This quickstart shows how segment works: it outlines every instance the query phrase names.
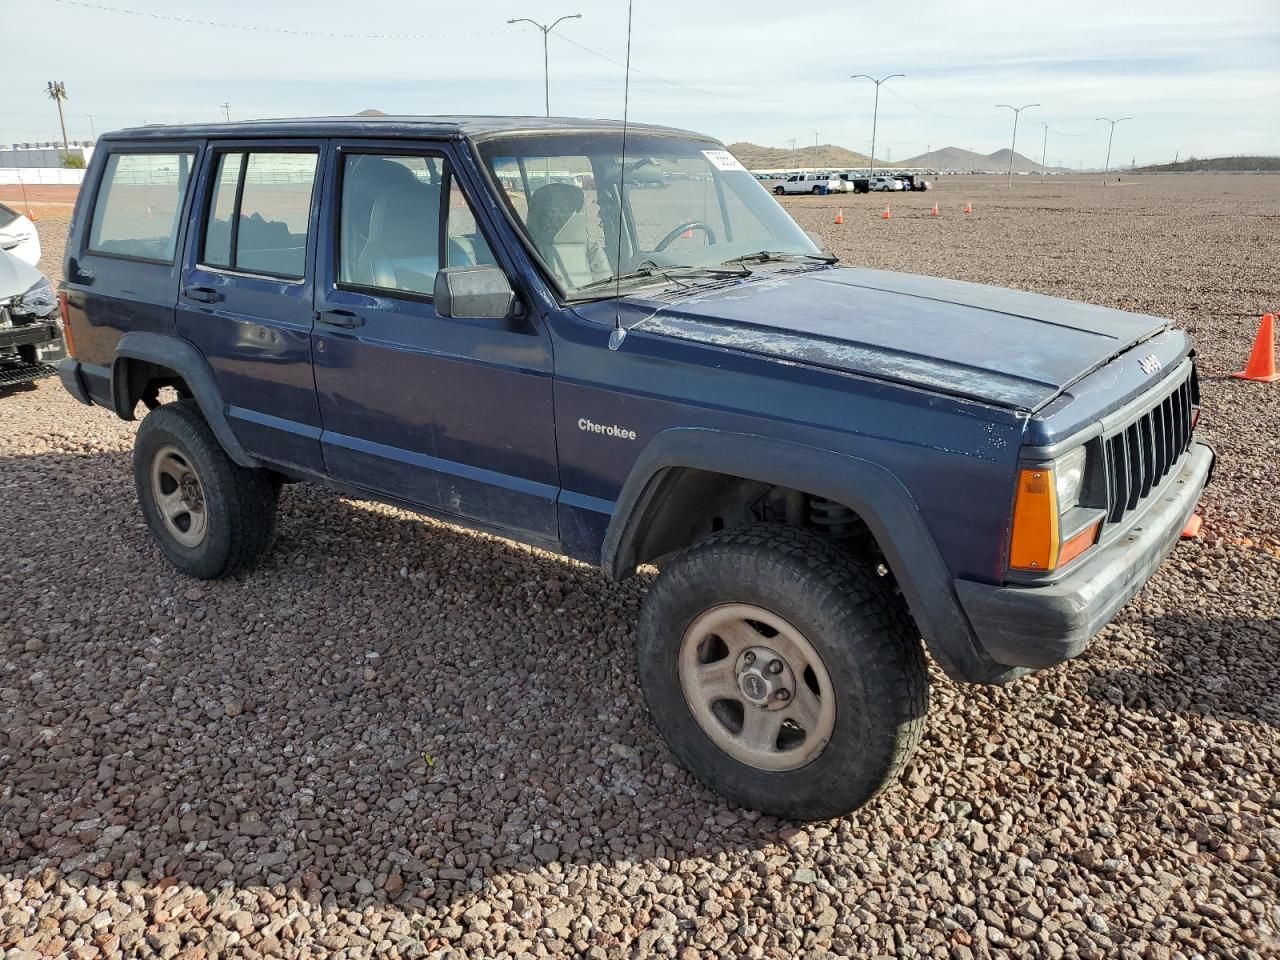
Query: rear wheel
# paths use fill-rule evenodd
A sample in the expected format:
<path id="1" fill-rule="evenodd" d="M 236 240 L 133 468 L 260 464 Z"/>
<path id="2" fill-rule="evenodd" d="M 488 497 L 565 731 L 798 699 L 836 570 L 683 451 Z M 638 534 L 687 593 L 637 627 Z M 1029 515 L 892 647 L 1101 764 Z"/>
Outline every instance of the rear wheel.
<path id="1" fill-rule="evenodd" d="M 665 567 L 647 598 L 641 617 L 638 648 L 640 678 L 653 718 L 677 757 L 695 774 L 734 803 L 791 819 L 816 819 L 844 815 L 869 800 L 899 774 L 922 735 L 927 707 L 927 683 L 921 642 L 900 598 L 876 572 L 830 541 L 796 528 L 758 527 L 718 534 L 696 545 Z"/>
<path id="2" fill-rule="evenodd" d="M 136 436 L 133 457 L 134 479 L 140 506 L 150 530 L 169 561 L 181 572 L 203 580 L 230 576 L 250 566 L 271 542 L 278 491 L 269 472 L 241 467 L 227 456 L 192 399 L 159 406 L 145 417 Z"/>
<path id="3" fill-rule="evenodd" d="M 819 195 L 821 192 L 821 187 L 815 185 L 810 192 L 814 195 Z"/>

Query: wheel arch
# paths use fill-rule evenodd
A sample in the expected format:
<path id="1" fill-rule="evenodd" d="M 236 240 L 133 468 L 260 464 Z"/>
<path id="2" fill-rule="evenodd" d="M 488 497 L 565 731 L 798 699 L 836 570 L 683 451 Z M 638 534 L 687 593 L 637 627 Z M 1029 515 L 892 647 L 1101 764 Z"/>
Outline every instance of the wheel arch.
<path id="1" fill-rule="evenodd" d="M 177 380 L 196 402 L 215 437 L 231 459 L 242 467 L 255 467 L 260 465 L 243 447 L 235 436 L 227 420 L 224 401 L 211 368 L 195 346 L 177 337 L 147 332 L 129 332 L 119 340 L 111 369 L 111 394 L 113 410 L 120 419 L 133 420 L 136 406 L 157 381 L 166 385 Z"/>
<path id="2" fill-rule="evenodd" d="M 874 462 L 782 440 L 701 428 L 677 428 L 660 433 L 642 453 L 621 492 L 602 547 L 602 566 L 610 576 L 620 579 L 632 575 L 637 564 L 637 549 L 665 511 L 688 511 L 691 497 L 705 492 L 706 481 L 699 481 L 699 475 L 725 477 L 766 486 L 783 486 L 832 500 L 853 510 L 869 528 L 898 583 L 918 627 L 931 652 L 950 676 L 963 680 L 993 682 L 1009 669 L 994 662 L 981 646 L 955 594 L 952 577 L 910 492 L 892 473 Z"/>

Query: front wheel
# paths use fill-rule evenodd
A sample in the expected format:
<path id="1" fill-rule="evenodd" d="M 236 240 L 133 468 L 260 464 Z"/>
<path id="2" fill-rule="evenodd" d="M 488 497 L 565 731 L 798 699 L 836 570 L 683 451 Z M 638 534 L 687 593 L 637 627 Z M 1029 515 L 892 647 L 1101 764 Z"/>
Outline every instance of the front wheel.
<path id="1" fill-rule="evenodd" d="M 867 802 L 900 773 L 922 735 L 927 707 L 927 683 L 921 642 L 902 601 L 876 571 L 827 539 L 794 528 L 756 527 L 711 536 L 665 566 L 642 610 L 638 643 L 640 681 L 655 722 L 680 762 L 733 803 L 783 817 L 805 820 L 842 816 Z"/>
<path id="2" fill-rule="evenodd" d="M 149 528 L 168 560 L 181 572 L 200 579 L 227 577 L 250 566 L 269 545 L 273 530 L 278 488 L 269 472 L 241 467 L 227 456 L 193 400 L 182 400 L 155 408 L 144 419 L 136 435 L 133 457 L 134 479 L 140 506 Z"/>
<path id="3" fill-rule="evenodd" d="M 775 195 L 782 196 L 785 192 L 784 188 L 780 186 L 774 188 Z"/>

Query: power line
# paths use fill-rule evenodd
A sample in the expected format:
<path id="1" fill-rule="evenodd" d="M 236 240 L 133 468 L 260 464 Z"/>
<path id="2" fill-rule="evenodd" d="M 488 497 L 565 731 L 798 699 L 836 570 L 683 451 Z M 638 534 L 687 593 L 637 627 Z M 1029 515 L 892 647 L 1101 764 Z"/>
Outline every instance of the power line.
<path id="1" fill-rule="evenodd" d="M 770 99 L 751 97 L 714 91 L 685 84 L 641 69 L 632 64 L 630 72 L 679 88 L 710 96 L 745 102 L 782 104 L 812 101 L 812 96 L 796 98 Z M 552 34 L 556 39 L 569 44 L 621 68 L 626 69 L 625 64 L 601 52 L 560 34 Z"/>
<path id="2" fill-rule="evenodd" d="M 208 20 L 175 16 L 111 6 L 79 0 L 52 0 L 60 4 L 103 12 L 199 26 L 239 30 L 251 32 L 329 38 L 379 40 L 424 40 L 469 38 L 493 36 L 518 32 L 514 30 L 501 30 L 459 33 L 423 34 L 376 34 L 305 30 Z"/>

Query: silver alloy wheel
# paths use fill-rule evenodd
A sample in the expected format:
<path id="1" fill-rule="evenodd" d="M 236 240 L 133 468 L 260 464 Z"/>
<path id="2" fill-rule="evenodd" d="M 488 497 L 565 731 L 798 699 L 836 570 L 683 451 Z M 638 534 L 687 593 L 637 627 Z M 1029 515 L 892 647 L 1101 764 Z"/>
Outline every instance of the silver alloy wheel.
<path id="1" fill-rule="evenodd" d="M 766 609 L 750 604 L 734 603 L 712 607 L 693 620 L 681 640 L 678 671 L 684 698 L 700 727 L 718 747 L 738 761 L 761 770 L 778 772 L 798 769 L 815 760 L 832 737 L 836 714 L 834 693 L 829 675 L 815 648 L 794 626 Z"/>
<path id="2" fill-rule="evenodd" d="M 208 528 L 208 516 L 200 479 L 186 455 L 175 446 L 167 444 L 158 448 L 153 456 L 150 474 L 153 500 L 170 535 L 184 547 L 195 548 L 205 540 Z"/>

